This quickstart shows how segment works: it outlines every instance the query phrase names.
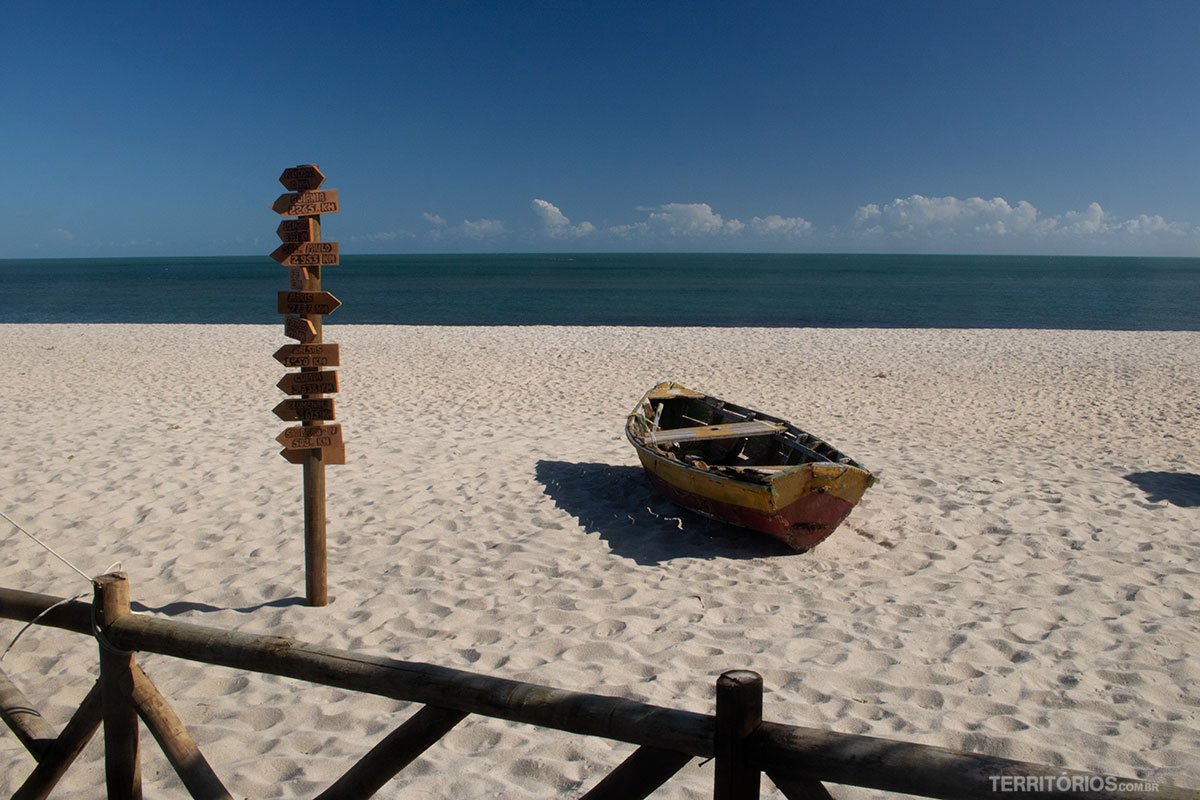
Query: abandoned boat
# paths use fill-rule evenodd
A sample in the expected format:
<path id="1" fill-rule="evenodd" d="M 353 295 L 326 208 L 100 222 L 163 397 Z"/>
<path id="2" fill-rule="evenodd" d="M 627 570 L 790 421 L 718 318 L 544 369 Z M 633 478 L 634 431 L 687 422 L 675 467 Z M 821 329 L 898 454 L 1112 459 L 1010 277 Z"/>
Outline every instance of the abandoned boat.
<path id="1" fill-rule="evenodd" d="M 871 472 L 827 443 L 781 419 L 714 398 L 675 383 L 660 383 L 645 394 L 626 421 L 626 436 L 634 446 L 650 482 L 672 502 L 716 519 L 771 535 L 802 553 L 828 537 L 850 512 L 875 479 Z"/>

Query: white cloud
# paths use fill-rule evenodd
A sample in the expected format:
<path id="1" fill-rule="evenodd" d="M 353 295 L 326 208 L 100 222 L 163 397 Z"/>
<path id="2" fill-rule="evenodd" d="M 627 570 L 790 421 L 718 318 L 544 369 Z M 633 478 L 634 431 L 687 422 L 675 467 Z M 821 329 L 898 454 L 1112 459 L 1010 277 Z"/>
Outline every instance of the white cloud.
<path id="1" fill-rule="evenodd" d="M 736 219 L 725 219 L 707 203 L 669 203 L 654 207 L 639 207 L 638 211 L 649 212 L 645 221 L 609 227 L 607 231 L 623 238 L 633 238 L 645 236 L 688 237 L 738 234 L 746 228 L 745 224 Z"/>
<path id="2" fill-rule="evenodd" d="M 424 212 L 423 217 L 432 227 L 427 232 L 427 236 L 435 240 L 459 237 L 471 239 L 481 239 L 498 237 L 507 234 L 508 230 L 503 222 L 499 220 L 484 218 L 476 220 L 464 220 L 460 225 L 450 226 L 443 216 L 428 212 Z"/>
<path id="3" fill-rule="evenodd" d="M 503 235 L 508 232 L 502 221 L 484 218 L 477 220 L 464 220 L 459 229 L 463 236 L 476 239 L 489 238 Z"/>
<path id="4" fill-rule="evenodd" d="M 46 235 L 51 238 L 61 242 L 69 242 L 74 240 L 75 238 L 74 234 L 69 230 L 62 228 L 54 228 L 47 231 Z"/>
<path id="5" fill-rule="evenodd" d="M 667 203 L 649 212 L 648 223 L 651 227 L 668 233 L 674 236 L 685 236 L 701 234 L 719 234 L 740 233 L 745 227 L 744 223 L 736 219 L 726 220 L 706 203 Z"/>
<path id="6" fill-rule="evenodd" d="M 971 234 L 1004 235 L 1011 232 L 1036 230 L 1039 224 L 1037 210 L 1027 201 L 1020 201 L 1014 206 L 998 196 L 989 200 L 978 197 L 963 199 L 952 197 L 927 197 L 914 194 L 907 198 L 898 198 L 882 206 L 872 203 L 857 208 L 853 220 L 853 225 L 863 231 L 875 234 L 887 234 L 898 238 L 928 234 L 954 238 Z"/>
<path id="7" fill-rule="evenodd" d="M 769 215 L 765 217 L 753 217 L 750 222 L 749 227 L 752 232 L 765 235 L 784 237 L 796 237 L 809 235 L 813 229 L 813 224 L 801 217 L 786 217 L 779 215 Z"/>
<path id="8" fill-rule="evenodd" d="M 352 241 L 366 241 L 370 242 L 389 241 L 393 241 L 402 238 L 410 239 L 414 237 L 410 231 L 383 231 L 364 234 L 352 235 L 348 238 Z"/>
<path id="9" fill-rule="evenodd" d="M 540 219 L 545 233 L 553 238 L 576 237 L 584 236 L 594 233 L 596 229 L 592 223 L 585 221 L 573 226 L 570 221 L 557 206 L 543 199 L 533 198 L 531 205 L 532 209 Z"/>
<path id="10" fill-rule="evenodd" d="M 1164 220 L 1161 216 L 1143 214 L 1125 221 L 1104 211 L 1098 202 L 1093 202 L 1081 211 L 1068 211 L 1060 215 L 1043 215 L 1028 201 L 1022 200 L 1012 205 L 1000 196 L 989 200 L 981 198 L 930 197 L 913 195 L 881 205 L 872 203 L 859 207 L 854 214 L 851 229 L 858 238 L 895 240 L 935 245 L 969 244 L 976 245 L 1007 241 L 1014 244 L 1031 245 L 1076 242 L 1083 240 L 1094 242 L 1108 241 L 1116 237 L 1143 237 L 1161 235 L 1184 236 L 1200 233 L 1200 228 L 1194 225 Z"/>

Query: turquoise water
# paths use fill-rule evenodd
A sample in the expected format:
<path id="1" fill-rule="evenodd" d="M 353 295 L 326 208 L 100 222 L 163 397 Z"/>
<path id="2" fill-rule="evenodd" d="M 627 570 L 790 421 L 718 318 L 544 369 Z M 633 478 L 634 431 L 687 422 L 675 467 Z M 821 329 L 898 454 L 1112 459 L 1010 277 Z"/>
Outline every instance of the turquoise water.
<path id="1" fill-rule="evenodd" d="M 869 255 L 683 254 L 508 254 L 460 255 L 344 256 L 341 266 L 325 268 L 324 286 L 345 304 L 330 317 L 330 323 L 390 323 L 436 325 L 561 325 L 1055 328 L 1059 329 L 1200 330 L 1200 259 L 1149 258 Z M 264 257 L 40 260 L 0 260 L 0 322 L 277 323 L 275 292 L 288 288 L 286 269 Z"/>

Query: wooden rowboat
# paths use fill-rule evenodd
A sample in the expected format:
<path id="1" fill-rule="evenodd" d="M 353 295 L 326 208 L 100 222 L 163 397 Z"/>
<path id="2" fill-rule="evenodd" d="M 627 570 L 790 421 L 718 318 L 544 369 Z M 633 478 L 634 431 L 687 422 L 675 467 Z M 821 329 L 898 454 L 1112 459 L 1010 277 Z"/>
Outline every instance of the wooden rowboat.
<path id="1" fill-rule="evenodd" d="M 875 479 L 871 472 L 824 441 L 783 420 L 708 396 L 675 383 L 660 383 L 645 394 L 627 420 L 626 435 L 635 448 L 649 480 L 668 499 L 684 507 L 732 524 L 764 532 L 802 553 L 827 538 L 846 517 Z"/>

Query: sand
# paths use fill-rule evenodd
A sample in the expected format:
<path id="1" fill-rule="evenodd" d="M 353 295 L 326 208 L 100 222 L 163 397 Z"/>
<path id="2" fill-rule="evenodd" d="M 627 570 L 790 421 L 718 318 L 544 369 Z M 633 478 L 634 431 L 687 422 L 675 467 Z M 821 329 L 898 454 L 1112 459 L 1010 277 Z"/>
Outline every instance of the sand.
<path id="1" fill-rule="evenodd" d="M 287 635 L 320 644 L 710 712 L 716 676 L 728 668 L 754 668 L 766 679 L 766 718 L 1200 788 L 1200 413 L 1200 334 L 1052 331 L 401 327 L 334 325 L 326 334 L 344 349 L 338 414 L 346 429 L 349 462 L 329 471 L 330 606 L 304 607 L 300 469 L 278 457 L 275 383 L 285 372 L 270 357 L 285 340 L 277 326 L 0 325 L 6 358 L 0 507 L 91 575 L 121 561 L 141 613 L 242 631 Z M 831 539 L 804 556 L 676 509 L 651 492 L 622 433 L 624 415 L 648 386 L 667 378 L 782 416 L 825 437 L 883 478 Z M 152 655 L 139 657 L 235 796 L 292 798 L 315 795 L 412 711 L 405 704 Z M 631 746 L 475 717 L 468 719 L 378 796 L 534 798 L 580 794 L 632 750 Z M 0 664 L 56 727 L 64 723 L 96 675 L 96 643 L 61 630 L 26 633 Z M 0 585 L 64 596 L 90 591 L 82 578 L 5 524 Z M 103 768 L 98 736 L 66 778 L 57 796 L 100 796 Z M 144 780 L 148 797 L 185 796 L 151 738 L 143 736 Z M 0 794 L 11 793 L 34 763 L 7 729 L 0 729 Z M 693 762 L 656 797 L 710 797 L 713 765 Z M 832 787 L 837 798 L 864 797 L 865 790 Z M 0 620 L 4 646 L 20 626 Z"/>

